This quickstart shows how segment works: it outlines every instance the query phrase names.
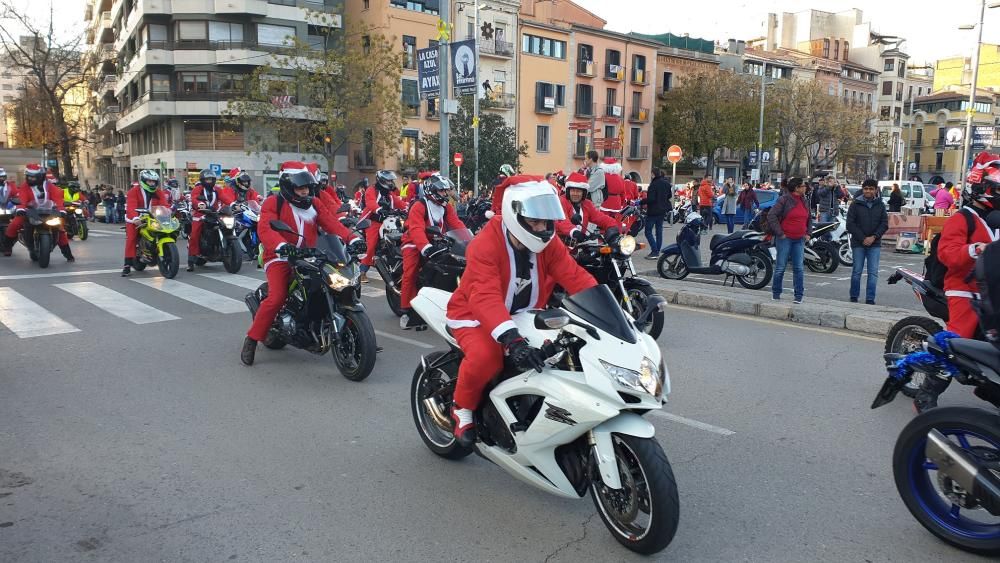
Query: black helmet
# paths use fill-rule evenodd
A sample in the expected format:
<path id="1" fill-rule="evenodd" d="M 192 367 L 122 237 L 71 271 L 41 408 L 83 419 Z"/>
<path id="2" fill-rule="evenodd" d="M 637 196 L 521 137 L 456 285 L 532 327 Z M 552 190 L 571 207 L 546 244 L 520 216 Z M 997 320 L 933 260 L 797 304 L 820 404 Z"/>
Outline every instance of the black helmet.
<path id="1" fill-rule="evenodd" d="M 172 188 L 177 188 L 179 184 L 177 179 L 173 177 L 171 177 L 165 181 L 165 185 L 169 188 L 174 189 Z"/>
<path id="2" fill-rule="evenodd" d="M 73 194 L 78 193 L 80 190 L 80 185 L 78 181 L 69 181 L 67 185 L 68 190 Z"/>
<path id="3" fill-rule="evenodd" d="M 236 188 L 242 192 L 248 191 L 251 186 L 252 181 L 251 177 L 248 173 L 244 171 L 240 171 L 240 173 L 236 176 L 235 180 L 235 184 Z"/>
<path id="4" fill-rule="evenodd" d="M 209 169 L 203 169 L 200 173 L 199 177 L 199 181 L 203 187 L 214 189 L 217 180 L 217 176 L 213 170 Z"/>
<path id="5" fill-rule="evenodd" d="M 317 176 L 317 181 L 321 189 L 326 187 L 329 182 L 329 177 L 327 173 L 320 171 Z"/>
<path id="6" fill-rule="evenodd" d="M 308 209 L 312 204 L 312 195 L 298 196 L 295 192 L 295 188 L 308 187 L 311 194 L 315 193 L 317 187 L 315 177 L 307 170 L 295 170 L 282 172 L 279 178 L 279 187 L 280 195 L 291 204 L 301 209 Z"/>
<path id="7" fill-rule="evenodd" d="M 380 193 L 386 194 L 396 189 L 396 185 L 395 183 L 397 179 L 395 172 L 388 170 L 379 170 L 376 175 L 376 186 Z"/>
<path id="8" fill-rule="evenodd" d="M 438 174 L 434 174 L 425 181 L 423 187 L 424 194 L 427 199 L 436 204 L 441 205 L 447 204 L 452 190 L 452 184 L 449 179 L 443 177 Z"/>

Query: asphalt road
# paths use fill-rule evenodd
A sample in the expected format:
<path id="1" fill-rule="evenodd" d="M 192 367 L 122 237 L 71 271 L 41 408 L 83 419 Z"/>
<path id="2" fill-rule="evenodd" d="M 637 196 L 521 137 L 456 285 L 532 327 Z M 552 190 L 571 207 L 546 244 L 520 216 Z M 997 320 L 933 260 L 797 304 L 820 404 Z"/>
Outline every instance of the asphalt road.
<path id="1" fill-rule="evenodd" d="M 249 317 L 244 311 L 224 312 L 247 292 L 217 265 L 198 272 L 224 275 L 219 279 L 182 272 L 167 291 L 140 282 L 159 279 L 154 272 L 119 278 L 121 236 L 114 232 L 75 245 L 78 263 L 67 266 L 57 254 L 42 278 L 25 257 L 0 260 L 0 438 L 0 562 L 104 561 L 641 561 L 610 538 L 589 499 L 568 501 L 537 492 L 475 456 L 456 463 L 437 458 L 426 449 L 414 429 L 408 402 L 409 379 L 420 355 L 440 346 L 432 333 L 401 333 L 374 283 L 365 291 L 383 351 L 370 378 L 355 384 L 337 374 L 330 359 L 291 349 L 276 352 L 260 349 L 256 366 L 245 369 L 237 358 Z M 882 377 L 879 341 L 832 331 L 672 307 L 662 341 L 674 389 L 664 414 L 648 414 L 677 475 L 682 517 L 675 541 L 655 560 L 694 562 L 743 561 L 983 561 L 942 544 L 916 524 L 897 497 L 890 472 L 891 450 L 898 431 L 913 415 L 903 401 L 872 412 L 868 407 Z M 27 299 L 42 309 L 31 312 L 44 328 L 74 332 L 30 337 L 14 312 Z M 153 308 L 130 321 L 111 314 L 137 315 L 123 295 Z M 950 390 L 942 402 L 972 402 L 964 390 Z M 77 296 L 92 288 L 97 285 L 94 304 Z M 262 278 L 251 265 L 241 275 Z"/>
<path id="2" fill-rule="evenodd" d="M 924 313 L 923 307 L 915 298 L 910 286 L 902 282 L 891 286 L 885 281 L 899 266 L 919 273 L 923 271 L 924 255 L 902 254 L 895 252 L 895 245 L 883 245 L 880 257 L 879 280 L 875 301 L 880 305 L 911 309 Z M 812 297 L 849 301 L 851 267 L 842 264 L 831 274 L 814 273 L 806 268 L 804 278 L 806 299 Z M 648 253 L 640 251 L 636 253 L 635 265 L 644 276 L 658 277 L 655 261 L 642 259 Z M 704 276 L 691 274 L 685 280 L 694 283 L 702 283 L 712 285 L 722 285 L 725 276 Z M 706 264 L 710 252 L 707 246 L 712 234 L 726 234 L 726 227 L 716 225 L 713 230 L 703 235 L 702 254 L 703 260 Z M 674 225 L 664 229 L 664 246 L 675 242 L 680 225 Z M 792 291 L 792 273 L 789 265 L 783 281 L 783 292 L 790 295 Z M 862 277 L 860 301 L 864 301 L 866 273 Z M 761 291 L 770 291 L 770 284 Z"/>

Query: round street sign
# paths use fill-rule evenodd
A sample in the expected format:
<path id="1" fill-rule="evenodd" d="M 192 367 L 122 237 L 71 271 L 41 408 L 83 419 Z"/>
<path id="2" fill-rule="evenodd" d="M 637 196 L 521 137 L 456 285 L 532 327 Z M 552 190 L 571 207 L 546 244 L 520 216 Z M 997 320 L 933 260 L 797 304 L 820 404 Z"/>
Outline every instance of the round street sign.
<path id="1" fill-rule="evenodd" d="M 682 158 L 682 149 L 677 145 L 672 145 L 668 148 L 667 155 L 667 160 L 674 164 L 678 163 Z"/>
<path id="2" fill-rule="evenodd" d="M 453 157 L 453 161 L 456 167 L 459 167 L 463 165 L 464 159 L 462 153 L 456 152 Z"/>

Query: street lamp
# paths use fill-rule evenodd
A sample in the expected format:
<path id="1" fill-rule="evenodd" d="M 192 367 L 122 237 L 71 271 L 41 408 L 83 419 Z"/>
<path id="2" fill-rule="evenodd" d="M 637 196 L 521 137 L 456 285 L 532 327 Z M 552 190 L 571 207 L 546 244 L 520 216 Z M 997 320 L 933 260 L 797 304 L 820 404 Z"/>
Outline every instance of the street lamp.
<path id="1" fill-rule="evenodd" d="M 981 0 L 980 13 L 978 24 L 960 26 L 959 30 L 971 30 L 978 27 L 978 37 L 972 60 L 972 73 L 969 102 L 966 112 L 966 122 L 963 143 L 963 150 L 958 181 L 964 186 L 971 149 L 971 143 L 972 123 L 974 114 L 978 76 L 979 57 L 982 44 L 982 35 L 984 15 L 987 5 L 986 0 Z M 1000 2 L 992 2 L 987 6 L 992 9 L 1000 6 Z"/>
<path id="2" fill-rule="evenodd" d="M 759 128 L 758 134 L 757 157 L 757 182 L 762 182 L 763 141 L 764 110 L 765 106 L 765 87 L 774 84 L 774 79 L 768 83 L 766 73 L 766 64 L 762 64 L 760 99 Z"/>

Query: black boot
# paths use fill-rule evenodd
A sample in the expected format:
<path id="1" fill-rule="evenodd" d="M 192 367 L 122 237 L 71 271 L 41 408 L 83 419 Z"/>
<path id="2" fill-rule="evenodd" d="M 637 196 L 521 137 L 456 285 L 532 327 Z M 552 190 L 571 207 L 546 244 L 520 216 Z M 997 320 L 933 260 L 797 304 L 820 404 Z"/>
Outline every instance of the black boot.
<path id="1" fill-rule="evenodd" d="M 132 264 L 133 266 L 133 260 L 130 258 L 126 258 L 125 260 L 123 269 L 121 275 L 123 277 L 127 277 L 130 275 Z"/>
<path id="2" fill-rule="evenodd" d="M 405 309 L 400 319 L 400 328 L 403 330 L 415 329 L 417 331 L 422 331 L 428 328 L 426 323 L 416 312 L 411 309 Z"/>
<path id="3" fill-rule="evenodd" d="M 195 268 L 195 257 L 189 257 L 188 260 L 188 265 L 186 271 L 189 272 L 193 272 Z"/>
<path id="4" fill-rule="evenodd" d="M 255 358 L 255 354 L 257 345 L 257 341 L 249 337 L 246 337 L 243 344 L 240 357 L 243 364 L 247 366 L 253 365 Z"/>
<path id="5" fill-rule="evenodd" d="M 69 262 L 74 262 L 75 260 L 74 256 L 73 256 L 69 244 L 60 247 L 61 252 L 65 259 Z"/>
<path id="6" fill-rule="evenodd" d="M 12 248 L 15 241 L 16 240 L 8 238 L 3 230 L 0 230 L 0 253 L 4 256 L 11 256 L 12 252 Z"/>
<path id="7" fill-rule="evenodd" d="M 939 395 L 945 391 L 951 382 L 951 378 L 942 376 L 937 374 L 927 374 L 919 389 L 916 393 L 914 399 L 914 406 L 918 413 L 922 413 L 929 409 L 937 407 L 937 400 Z"/>

